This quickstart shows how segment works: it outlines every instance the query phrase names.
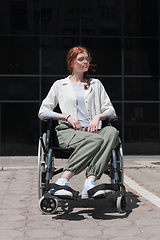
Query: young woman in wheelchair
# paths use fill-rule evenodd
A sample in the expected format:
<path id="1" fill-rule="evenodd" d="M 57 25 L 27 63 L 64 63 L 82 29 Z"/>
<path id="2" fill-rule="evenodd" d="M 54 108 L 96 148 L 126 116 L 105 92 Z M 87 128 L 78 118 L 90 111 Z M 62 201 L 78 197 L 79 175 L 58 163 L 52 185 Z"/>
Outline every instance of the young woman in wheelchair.
<path id="1" fill-rule="evenodd" d="M 39 111 L 39 119 L 48 118 L 52 118 L 59 121 L 59 125 L 55 128 L 58 138 L 59 146 L 65 148 L 73 148 L 75 149 L 65 165 L 61 176 L 56 183 L 61 186 L 67 186 L 70 179 L 81 172 L 86 169 L 86 178 L 81 197 L 83 199 L 87 199 L 88 197 L 87 191 L 95 186 L 95 181 L 101 178 L 102 175 L 106 169 L 111 156 L 111 152 L 116 144 L 119 132 L 114 127 L 110 126 L 102 127 L 102 120 L 112 117 L 116 117 L 116 113 L 102 84 L 98 79 L 90 78 L 87 76 L 87 72 L 90 66 L 92 66 L 91 61 L 91 56 L 87 49 L 83 47 L 75 47 L 70 49 L 67 55 L 67 63 L 68 69 L 71 74 L 67 77 L 56 81 L 52 86 L 47 96 L 43 101 Z M 64 189 L 54 191 L 54 195 L 64 197 L 73 197 L 72 192 Z M 101 197 L 106 193 L 102 190 L 98 190 L 92 197 Z M 53 112 L 58 103 L 62 113 Z"/>

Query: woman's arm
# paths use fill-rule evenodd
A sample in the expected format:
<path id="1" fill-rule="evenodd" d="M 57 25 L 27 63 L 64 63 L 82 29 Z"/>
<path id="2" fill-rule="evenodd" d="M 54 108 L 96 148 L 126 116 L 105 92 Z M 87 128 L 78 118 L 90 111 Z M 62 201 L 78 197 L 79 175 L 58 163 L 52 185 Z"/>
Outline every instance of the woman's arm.
<path id="1" fill-rule="evenodd" d="M 73 118 L 72 116 L 64 114 L 58 113 L 56 113 L 54 119 L 57 120 L 62 120 L 66 121 L 72 125 L 75 130 L 82 130 L 82 126 L 79 121 Z"/>

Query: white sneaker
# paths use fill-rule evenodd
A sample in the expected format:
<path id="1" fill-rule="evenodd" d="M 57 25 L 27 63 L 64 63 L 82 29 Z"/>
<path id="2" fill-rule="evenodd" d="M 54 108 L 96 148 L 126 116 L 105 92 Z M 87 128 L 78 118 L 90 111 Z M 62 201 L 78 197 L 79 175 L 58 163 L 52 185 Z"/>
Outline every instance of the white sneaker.
<path id="1" fill-rule="evenodd" d="M 93 178 L 88 178 L 90 179 L 86 179 L 84 185 L 83 191 L 82 192 L 81 199 L 87 199 L 89 198 L 88 195 L 87 191 L 93 188 L 94 186 L 95 188 L 95 179 Z M 97 191 L 92 197 L 101 197 L 105 195 L 105 191 L 101 190 Z"/>
<path id="2" fill-rule="evenodd" d="M 62 190 L 56 190 L 58 191 L 54 192 L 54 195 L 57 196 L 67 198 L 72 198 L 73 196 L 72 192 L 69 191 L 64 189 L 60 189 Z M 68 180 L 64 178 L 61 178 L 57 180 L 56 183 L 57 185 L 64 186 L 68 186 Z M 51 189 L 51 192 L 55 190 L 53 189 Z"/>

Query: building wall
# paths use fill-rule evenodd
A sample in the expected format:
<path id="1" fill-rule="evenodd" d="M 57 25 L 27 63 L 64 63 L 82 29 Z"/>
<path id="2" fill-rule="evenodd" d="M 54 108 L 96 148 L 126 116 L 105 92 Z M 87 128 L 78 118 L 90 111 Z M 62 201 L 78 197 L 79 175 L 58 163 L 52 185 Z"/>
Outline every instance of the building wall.
<path id="1" fill-rule="evenodd" d="M 68 50 L 73 46 L 80 45 L 87 47 L 91 53 L 93 59 L 93 63 L 97 65 L 95 72 L 89 72 L 89 75 L 100 79 L 104 85 L 109 95 L 119 117 L 120 121 L 115 125 L 120 132 L 121 137 L 125 154 L 160 154 L 160 66 L 159 62 L 160 56 L 160 4 L 158 0 L 84 0 L 0 0 L 0 57 L 1 61 L 0 68 L 0 155 L 4 156 L 11 155 L 37 155 L 37 148 L 38 138 L 44 130 L 43 124 L 39 121 L 37 117 L 39 106 L 45 97 L 53 82 L 68 75 L 66 64 L 66 55 Z"/>

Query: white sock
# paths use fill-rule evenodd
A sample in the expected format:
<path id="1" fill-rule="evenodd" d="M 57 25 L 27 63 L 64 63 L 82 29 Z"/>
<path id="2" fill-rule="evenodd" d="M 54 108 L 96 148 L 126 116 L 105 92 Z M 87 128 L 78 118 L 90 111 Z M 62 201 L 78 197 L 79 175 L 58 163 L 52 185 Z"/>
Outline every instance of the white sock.
<path id="1" fill-rule="evenodd" d="M 68 186 L 68 180 L 64 178 L 61 178 L 57 180 L 56 183 L 57 185 L 64 186 Z"/>

